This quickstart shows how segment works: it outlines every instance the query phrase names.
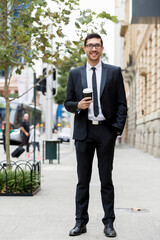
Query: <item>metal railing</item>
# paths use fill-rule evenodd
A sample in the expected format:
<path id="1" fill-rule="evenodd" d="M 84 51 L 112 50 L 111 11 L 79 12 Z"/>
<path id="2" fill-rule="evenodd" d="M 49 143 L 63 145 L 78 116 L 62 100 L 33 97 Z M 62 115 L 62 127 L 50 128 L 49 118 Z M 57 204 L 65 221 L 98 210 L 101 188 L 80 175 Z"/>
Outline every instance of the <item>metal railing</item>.
<path id="1" fill-rule="evenodd" d="M 41 181 L 41 163 L 39 162 L 35 162 L 32 160 L 27 161 L 23 160 L 18 160 L 20 161 L 13 161 L 8 165 L 5 161 L 1 161 L 0 164 L 0 195 L 22 195 L 22 196 L 26 195 L 33 196 L 36 191 L 40 189 Z"/>

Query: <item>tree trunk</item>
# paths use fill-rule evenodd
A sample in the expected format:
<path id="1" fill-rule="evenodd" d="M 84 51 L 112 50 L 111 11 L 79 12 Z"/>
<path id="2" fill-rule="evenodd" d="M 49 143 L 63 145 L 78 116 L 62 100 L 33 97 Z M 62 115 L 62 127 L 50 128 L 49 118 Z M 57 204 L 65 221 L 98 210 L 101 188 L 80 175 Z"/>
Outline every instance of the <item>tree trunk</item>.
<path id="1" fill-rule="evenodd" d="M 9 65 L 7 61 L 5 63 L 5 77 L 4 92 L 4 96 L 6 103 L 6 112 L 5 121 L 6 119 L 5 133 L 6 155 L 6 161 L 9 169 L 10 161 L 10 104 L 8 94 L 9 82 L 8 76 L 9 78 Z M 8 7 L 8 1 L 5 1 L 3 2 L 4 6 L 4 21 L 5 33 L 4 31 L 5 40 L 4 40 L 6 45 L 7 45 L 8 29 L 7 31 L 8 19 L 8 11 L 7 13 Z"/>
<path id="2" fill-rule="evenodd" d="M 6 122 L 5 137 L 6 151 L 6 161 L 8 166 L 9 166 L 11 162 L 10 161 L 10 104 L 8 94 L 8 67 L 6 67 L 5 72 L 5 81 L 4 92 L 4 96 L 6 103 L 6 114 L 5 118 Z"/>
<path id="3" fill-rule="evenodd" d="M 6 142 L 6 160 L 8 166 L 10 163 L 10 103 L 8 97 L 6 100 L 6 130 L 5 134 Z"/>

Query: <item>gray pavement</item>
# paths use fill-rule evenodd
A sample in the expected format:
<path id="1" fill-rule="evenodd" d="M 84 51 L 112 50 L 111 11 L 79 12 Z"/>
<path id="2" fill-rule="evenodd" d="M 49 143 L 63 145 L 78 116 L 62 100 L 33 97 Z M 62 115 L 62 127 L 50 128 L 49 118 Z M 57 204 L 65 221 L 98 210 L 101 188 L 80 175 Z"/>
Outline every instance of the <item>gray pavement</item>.
<path id="1" fill-rule="evenodd" d="M 41 191 L 32 197 L 0 197 L 0 240 L 67 240 L 75 238 L 77 240 L 100 240 L 107 239 L 103 233 L 103 226 L 101 221 L 103 213 L 100 195 L 100 187 L 97 168 L 97 160 L 95 156 L 90 192 L 90 201 L 89 210 L 90 220 L 87 226 L 87 233 L 77 237 L 69 237 L 68 233 L 75 223 L 74 218 L 75 206 L 74 202 L 76 182 L 77 182 L 76 173 L 76 168 L 75 151 L 70 148 L 69 144 L 63 143 L 61 146 L 61 161 L 58 166 L 56 159 L 52 165 L 46 161 L 42 166 L 42 184 Z M 115 211 L 116 215 L 115 226 L 118 236 L 114 239 L 121 240 L 160 240 L 160 160 L 138 150 L 122 144 L 116 146 L 113 177 L 115 188 Z M 4 159 L 3 148 L 0 144 L 1 161 Z M 131 208 L 135 209 L 139 208 L 145 211 L 132 211 Z M 11 146 L 11 152 L 12 150 L 17 146 Z M 23 160 L 26 155 L 22 155 Z"/>

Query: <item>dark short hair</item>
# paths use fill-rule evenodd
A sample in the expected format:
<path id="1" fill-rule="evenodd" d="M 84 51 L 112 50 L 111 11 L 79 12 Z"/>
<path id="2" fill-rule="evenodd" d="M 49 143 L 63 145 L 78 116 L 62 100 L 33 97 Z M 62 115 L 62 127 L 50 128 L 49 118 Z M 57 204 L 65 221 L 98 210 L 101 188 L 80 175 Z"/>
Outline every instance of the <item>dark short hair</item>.
<path id="1" fill-rule="evenodd" d="M 87 36 L 84 41 L 84 46 L 86 46 L 87 42 L 88 39 L 97 38 L 101 40 L 101 44 L 103 47 L 103 41 L 100 35 L 96 33 L 92 33 L 88 35 Z"/>

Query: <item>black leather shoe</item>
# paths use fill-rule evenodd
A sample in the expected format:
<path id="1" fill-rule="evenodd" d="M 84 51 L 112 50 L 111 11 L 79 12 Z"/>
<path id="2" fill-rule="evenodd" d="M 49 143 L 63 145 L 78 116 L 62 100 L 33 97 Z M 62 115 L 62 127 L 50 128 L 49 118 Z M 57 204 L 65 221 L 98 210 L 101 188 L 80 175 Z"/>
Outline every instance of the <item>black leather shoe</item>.
<path id="1" fill-rule="evenodd" d="M 112 238 L 117 236 L 117 234 L 113 226 L 113 223 L 109 223 L 107 224 L 106 224 L 104 229 L 104 233 L 106 237 L 112 237 Z"/>
<path id="2" fill-rule="evenodd" d="M 69 232 L 69 236 L 77 236 L 83 234 L 81 233 L 86 233 L 87 232 L 86 225 L 84 224 L 76 224 L 74 228 Z"/>

